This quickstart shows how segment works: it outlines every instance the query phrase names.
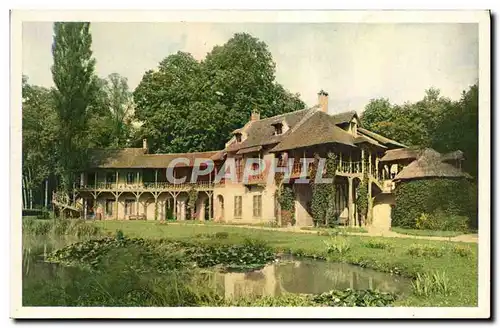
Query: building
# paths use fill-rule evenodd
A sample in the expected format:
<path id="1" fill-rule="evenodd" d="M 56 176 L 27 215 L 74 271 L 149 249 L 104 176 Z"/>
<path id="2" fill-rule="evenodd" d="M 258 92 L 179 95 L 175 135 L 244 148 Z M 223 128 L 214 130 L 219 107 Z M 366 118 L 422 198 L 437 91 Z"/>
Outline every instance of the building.
<path id="1" fill-rule="evenodd" d="M 310 108 L 262 119 L 257 111 L 253 112 L 248 122 L 235 131 L 223 150 L 197 153 L 177 154 L 149 154 L 146 139 L 142 148 L 93 151 L 88 172 L 83 172 L 75 190 L 76 208 L 86 217 L 95 215 L 98 219 L 137 219 L 162 220 L 173 218 L 180 220 L 191 219 L 254 224 L 282 220 L 277 199 L 278 189 L 287 186 L 293 189 L 295 200 L 295 226 L 309 226 L 313 224 L 310 207 L 313 189 L 309 183 L 299 183 L 300 179 L 309 178 L 309 164 L 306 159 L 318 156 L 325 158 L 329 152 L 336 155 L 335 196 L 335 215 L 343 225 L 364 225 L 368 223 L 383 229 L 390 228 L 390 211 L 394 203 L 393 187 L 418 161 L 423 151 L 411 149 L 400 143 L 363 128 L 355 111 L 328 115 L 328 94 L 322 90 L 318 95 L 318 105 Z M 252 168 L 256 160 L 262 160 L 266 163 L 277 163 L 278 167 L 285 168 L 293 158 L 293 166 L 289 167 L 290 179 L 278 187 L 273 175 L 269 178 L 269 168 L 244 180 L 246 166 Z M 195 167 L 207 159 L 213 161 L 215 169 L 209 173 L 197 175 L 193 181 L 170 183 L 167 178 L 167 167 L 180 157 L 188 160 L 176 164 L 172 172 L 174 178 L 193 177 Z M 368 214 L 365 222 L 361 222 L 356 210 L 356 191 L 365 174 L 368 180 Z M 464 154 L 458 151 L 440 157 L 440 170 L 451 170 L 455 174 L 462 174 L 460 169 Z M 217 179 L 217 174 L 224 170 L 228 163 L 234 163 L 237 181 L 229 179 Z M 188 206 L 190 192 L 197 194 L 194 209 Z M 67 201 L 55 199 L 64 208 L 71 208 Z"/>

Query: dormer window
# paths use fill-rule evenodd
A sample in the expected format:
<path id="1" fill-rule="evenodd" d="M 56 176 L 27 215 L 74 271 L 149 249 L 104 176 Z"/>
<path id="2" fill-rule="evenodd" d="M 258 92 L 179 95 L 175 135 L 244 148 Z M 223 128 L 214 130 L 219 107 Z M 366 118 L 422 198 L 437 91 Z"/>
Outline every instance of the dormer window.
<path id="1" fill-rule="evenodd" d="M 240 133 L 236 133 L 235 135 L 236 141 L 237 143 L 241 143 L 242 139 L 242 134 Z"/>
<path id="2" fill-rule="evenodd" d="M 349 130 L 350 131 L 352 135 L 357 136 L 357 122 L 354 120 L 353 119 L 350 123 Z"/>
<path id="3" fill-rule="evenodd" d="M 275 129 L 275 135 L 281 135 L 283 132 L 283 125 L 280 123 L 278 123 L 274 125 Z"/>

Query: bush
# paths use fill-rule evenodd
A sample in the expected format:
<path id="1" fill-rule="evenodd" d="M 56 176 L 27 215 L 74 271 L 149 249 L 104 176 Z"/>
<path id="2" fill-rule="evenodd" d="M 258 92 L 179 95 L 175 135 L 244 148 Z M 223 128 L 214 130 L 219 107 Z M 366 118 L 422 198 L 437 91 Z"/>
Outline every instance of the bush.
<path id="1" fill-rule="evenodd" d="M 443 210 L 439 210 L 430 215 L 423 212 L 417 220 L 415 225 L 417 229 L 427 230 L 442 231 L 456 231 L 467 232 L 469 229 L 468 218 L 464 216 L 452 215 L 446 214 Z"/>
<path id="2" fill-rule="evenodd" d="M 215 238 L 220 239 L 227 239 L 229 235 L 229 233 L 224 231 L 220 232 L 216 232 L 215 234 Z"/>
<path id="3" fill-rule="evenodd" d="M 428 245 L 420 245 L 416 244 L 418 245 L 411 245 L 408 250 L 407 253 L 412 256 L 419 257 L 442 257 L 444 254 L 444 250 L 441 248 L 436 247 Z"/>
<path id="4" fill-rule="evenodd" d="M 448 228 L 440 230 L 449 230 L 449 227 L 462 230 L 464 217 L 467 218 L 467 226 L 473 227 L 477 225 L 477 186 L 464 179 L 428 179 L 426 180 L 417 180 L 399 183 L 395 190 L 396 205 L 392 213 L 392 225 L 397 227 L 410 228 L 416 228 L 417 221 L 421 220 L 422 213 L 437 217 L 428 220 L 443 220 L 447 222 L 442 224 Z"/>
<path id="5" fill-rule="evenodd" d="M 454 245 L 452 249 L 452 253 L 456 254 L 462 257 L 468 257 L 472 255 L 472 251 L 470 247 L 466 246 L 456 245 Z"/>
<path id="6" fill-rule="evenodd" d="M 391 249 L 393 246 L 388 242 L 381 240 L 377 240 L 373 239 L 363 243 L 363 246 L 368 248 L 379 249 Z"/>
<path id="7" fill-rule="evenodd" d="M 341 238 L 336 237 L 332 238 L 328 241 L 324 241 L 326 246 L 326 249 L 327 253 L 332 254 L 343 255 L 347 253 L 350 249 L 350 245 L 346 238 L 342 238 Z"/>

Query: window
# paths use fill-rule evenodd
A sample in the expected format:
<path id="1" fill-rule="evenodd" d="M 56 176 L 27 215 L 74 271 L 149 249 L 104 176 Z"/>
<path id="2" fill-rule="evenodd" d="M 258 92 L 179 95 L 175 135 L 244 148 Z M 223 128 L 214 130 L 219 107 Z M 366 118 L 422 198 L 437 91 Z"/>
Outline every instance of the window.
<path id="1" fill-rule="evenodd" d="M 105 205 L 105 213 L 107 216 L 111 216 L 113 214 L 113 210 L 115 201 L 112 199 L 107 199 Z"/>
<path id="2" fill-rule="evenodd" d="M 239 144 L 242 140 L 242 135 L 241 133 L 237 133 L 235 134 L 236 140 Z"/>
<path id="3" fill-rule="evenodd" d="M 237 218 L 241 218 L 242 216 L 242 196 L 235 196 L 234 199 L 234 217 Z"/>
<path id="4" fill-rule="evenodd" d="M 126 199 L 125 202 L 125 215 L 130 215 L 134 214 L 135 200 L 131 199 Z"/>
<path id="5" fill-rule="evenodd" d="M 127 184 L 134 184 L 136 179 L 136 173 L 132 172 L 128 172 L 127 175 Z"/>
<path id="6" fill-rule="evenodd" d="M 262 215 L 262 195 L 254 195 L 253 198 L 253 217 L 260 218 Z"/>
<path id="7" fill-rule="evenodd" d="M 275 135 L 281 135 L 283 132 L 283 127 L 281 123 L 278 123 L 274 125 L 275 127 Z"/>

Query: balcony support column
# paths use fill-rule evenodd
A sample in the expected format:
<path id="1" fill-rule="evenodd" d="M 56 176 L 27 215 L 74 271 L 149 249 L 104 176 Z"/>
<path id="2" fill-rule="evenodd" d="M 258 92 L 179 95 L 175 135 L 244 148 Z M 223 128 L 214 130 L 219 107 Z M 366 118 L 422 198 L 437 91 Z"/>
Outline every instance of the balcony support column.
<path id="1" fill-rule="evenodd" d="M 368 172 L 371 176 L 373 172 L 372 171 L 372 155 L 370 151 L 368 154 L 368 157 L 369 155 L 368 160 L 369 168 Z"/>
<path id="2" fill-rule="evenodd" d="M 361 152 L 361 173 L 364 173 L 365 167 L 364 168 L 365 154 L 364 149 L 362 149 Z"/>
<path id="3" fill-rule="evenodd" d="M 87 198 L 85 197 L 82 198 L 83 203 L 84 213 L 84 220 L 88 219 L 87 218 Z"/>
<path id="4" fill-rule="evenodd" d="M 379 157 L 377 156 L 375 160 L 375 167 L 376 173 L 375 171 L 376 179 L 379 180 Z"/>

